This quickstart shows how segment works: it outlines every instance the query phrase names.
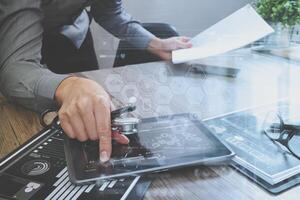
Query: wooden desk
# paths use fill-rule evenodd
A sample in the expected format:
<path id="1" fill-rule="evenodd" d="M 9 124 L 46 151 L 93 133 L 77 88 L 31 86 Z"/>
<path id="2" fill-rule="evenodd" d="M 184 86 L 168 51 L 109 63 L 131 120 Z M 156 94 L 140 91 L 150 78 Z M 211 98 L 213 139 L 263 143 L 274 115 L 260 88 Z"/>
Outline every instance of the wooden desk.
<path id="1" fill-rule="evenodd" d="M 241 68 L 241 72 L 236 79 L 213 76 L 208 76 L 191 72 L 186 66 L 174 66 L 161 62 L 90 72 L 83 74 L 102 84 L 112 95 L 123 103 L 127 103 L 136 100 L 137 108 L 136 114 L 143 117 L 147 117 L 186 112 L 196 113 L 200 120 L 247 107 L 270 103 L 282 98 L 289 97 L 293 100 L 300 101 L 300 65 L 284 59 L 264 55 L 252 54 L 246 50 L 229 55 L 220 57 L 214 61 L 237 65 Z M 145 199 L 185 199 L 239 199 L 299 199 L 300 187 L 296 187 L 277 196 L 271 195 L 239 173 L 230 167 L 223 166 L 219 167 L 197 167 L 151 175 L 155 178 L 152 185 L 146 194 Z M 8 104 L 4 101 L 0 100 L 1 109 L 0 128 L 1 157 L 23 142 L 40 129 L 36 115 L 30 112 Z"/>
<path id="2" fill-rule="evenodd" d="M 39 132 L 42 128 L 39 123 L 39 120 L 37 114 L 27 110 L 19 106 L 14 105 L 7 102 L 5 98 L 0 94 L 0 158 L 4 157 L 7 154 L 22 144 L 33 136 L 34 134 Z"/>

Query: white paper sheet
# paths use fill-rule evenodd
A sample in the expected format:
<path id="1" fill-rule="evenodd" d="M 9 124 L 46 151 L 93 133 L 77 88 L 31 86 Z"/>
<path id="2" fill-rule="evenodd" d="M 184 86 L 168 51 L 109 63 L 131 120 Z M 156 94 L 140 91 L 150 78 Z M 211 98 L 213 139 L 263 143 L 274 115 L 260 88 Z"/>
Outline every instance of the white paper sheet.
<path id="1" fill-rule="evenodd" d="M 177 50 L 172 52 L 172 63 L 177 64 L 187 62 L 193 60 L 205 58 L 216 55 L 225 53 L 232 50 L 240 48 L 262 38 L 275 31 L 261 18 L 261 17 L 252 7 L 252 6 L 248 4 L 234 13 L 219 22 L 198 35 L 191 40 L 193 47 L 189 49 L 185 49 Z"/>

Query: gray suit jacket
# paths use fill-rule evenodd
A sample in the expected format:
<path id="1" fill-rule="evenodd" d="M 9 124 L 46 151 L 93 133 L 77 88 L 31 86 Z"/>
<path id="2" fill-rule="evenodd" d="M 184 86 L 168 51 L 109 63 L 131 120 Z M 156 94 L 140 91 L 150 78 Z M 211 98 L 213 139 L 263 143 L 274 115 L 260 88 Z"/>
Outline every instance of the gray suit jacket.
<path id="1" fill-rule="evenodd" d="M 153 37 L 151 33 L 142 28 L 143 27 L 122 9 L 121 0 L 0 0 L 0 87 L 1 91 L 8 99 L 27 107 L 36 111 L 41 111 L 47 108 L 57 106 L 53 100 L 56 89 L 62 80 L 69 76 L 55 74 L 50 71 L 44 66 L 40 64 L 42 39 L 43 32 L 48 32 L 57 31 L 64 25 L 71 24 L 86 6 L 91 6 L 91 12 L 96 22 L 111 33 L 120 38 L 125 39 L 137 47 L 146 48 Z"/>

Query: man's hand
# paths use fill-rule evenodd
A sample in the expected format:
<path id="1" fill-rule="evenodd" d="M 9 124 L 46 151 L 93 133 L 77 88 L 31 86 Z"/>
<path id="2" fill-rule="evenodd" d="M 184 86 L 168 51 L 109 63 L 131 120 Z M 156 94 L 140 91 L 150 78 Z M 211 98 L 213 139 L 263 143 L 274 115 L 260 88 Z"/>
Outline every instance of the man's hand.
<path id="1" fill-rule="evenodd" d="M 101 162 L 105 162 L 109 160 L 112 151 L 111 140 L 113 138 L 118 142 L 124 144 L 128 144 L 129 141 L 127 137 L 118 133 L 111 133 L 111 118 L 110 114 L 112 109 L 111 99 L 104 89 L 94 81 L 83 78 L 75 77 L 69 77 L 62 82 L 57 89 L 55 95 L 55 99 L 61 106 L 58 115 L 63 129 L 69 137 L 82 141 L 99 139 L 100 151 L 100 158 Z"/>
<path id="2" fill-rule="evenodd" d="M 172 58 L 172 52 L 173 50 L 190 48 L 193 46 L 192 45 L 189 41 L 191 40 L 190 39 L 186 37 L 173 37 L 166 39 L 160 39 L 156 37 L 149 43 L 148 50 L 151 52 L 156 55 L 165 60 L 171 60 Z"/>

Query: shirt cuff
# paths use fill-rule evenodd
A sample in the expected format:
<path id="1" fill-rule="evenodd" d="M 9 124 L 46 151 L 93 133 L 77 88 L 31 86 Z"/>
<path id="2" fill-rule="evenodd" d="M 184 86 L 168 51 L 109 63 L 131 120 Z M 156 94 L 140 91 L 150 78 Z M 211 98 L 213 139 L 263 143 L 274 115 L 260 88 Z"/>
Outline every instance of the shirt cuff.
<path id="1" fill-rule="evenodd" d="M 56 90 L 62 81 L 67 78 L 71 76 L 72 75 L 62 75 L 53 73 L 49 71 L 49 73 L 44 74 L 40 79 L 35 89 L 35 96 L 36 94 L 37 98 L 42 99 L 54 100 Z"/>
<path id="2" fill-rule="evenodd" d="M 141 27 L 136 35 L 127 39 L 129 43 L 133 45 L 135 48 L 140 49 L 147 49 L 149 45 L 149 44 L 155 37 L 154 35 L 142 27 Z"/>

